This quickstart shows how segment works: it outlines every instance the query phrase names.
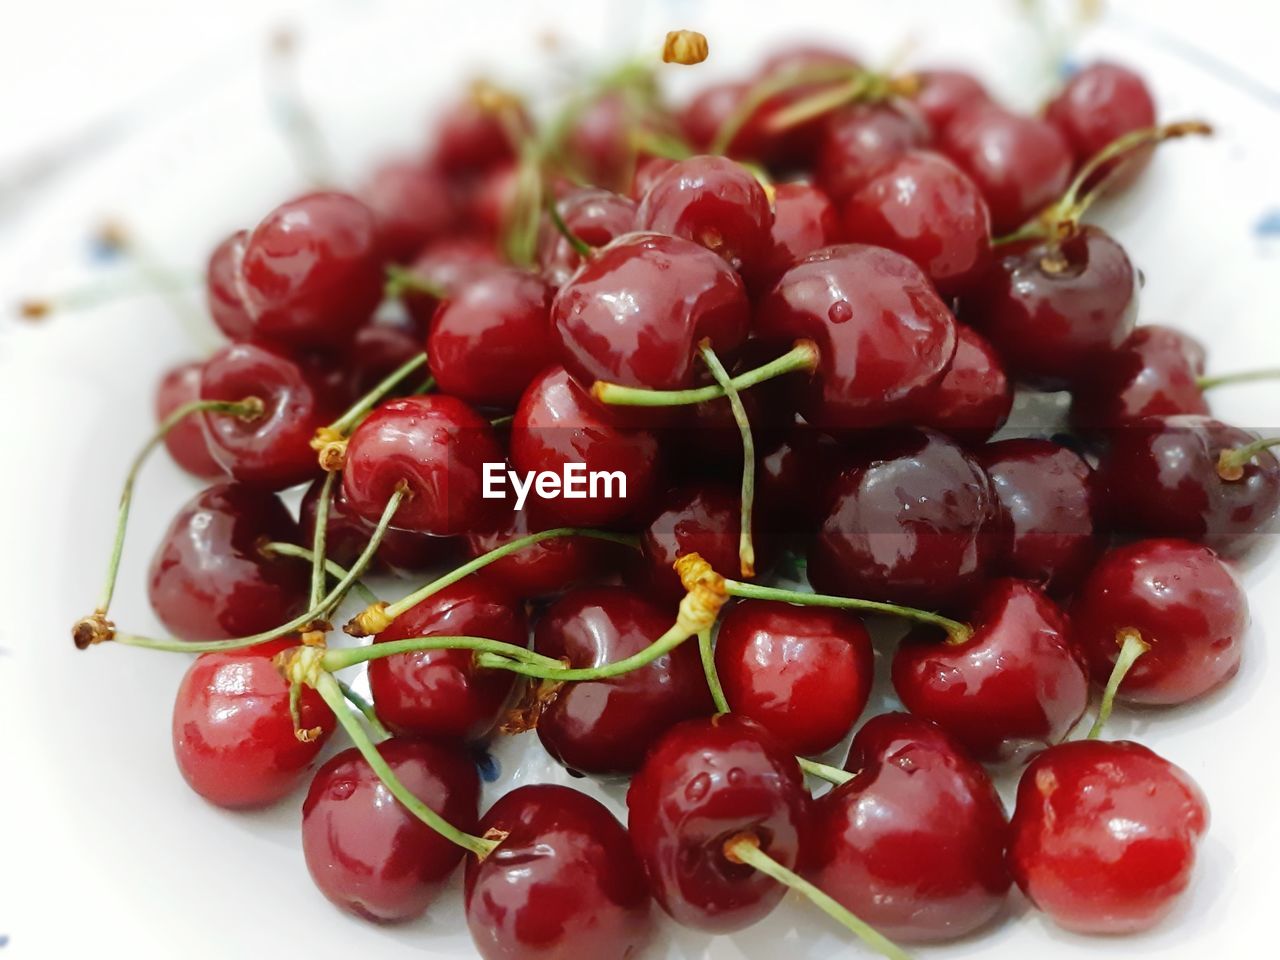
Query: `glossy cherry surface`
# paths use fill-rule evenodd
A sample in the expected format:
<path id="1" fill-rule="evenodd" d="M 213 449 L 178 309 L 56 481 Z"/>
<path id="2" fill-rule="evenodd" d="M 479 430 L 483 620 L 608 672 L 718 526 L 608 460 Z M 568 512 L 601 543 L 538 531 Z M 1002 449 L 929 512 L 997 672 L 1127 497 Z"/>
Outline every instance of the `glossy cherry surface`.
<path id="1" fill-rule="evenodd" d="M 870 637 L 859 618 L 845 611 L 748 600 L 736 603 L 722 618 L 715 644 L 715 663 L 731 711 L 759 722 L 786 749 L 799 755 L 816 755 L 836 746 L 848 733 L 867 704 L 874 670 Z"/>
<path id="2" fill-rule="evenodd" d="M 815 182 L 838 204 L 858 189 L 882 169 L 910 150 L 924 145 L 928 135 L 927 123 L 908 105 L 869 104 L 852 105 L 833 114 L 825 121 L 814 172 Z"/>
<path id="3" fill-rule="evenodd" d="M 941 431 L 965 443 L 972 444 L 984 442 L 1006 422 L 1013 405 L 1014 389 L 1005 371 L 1001 358 L 992 345 L 972 328 L 958 323 L 956 352 L 949 368 L 937 385 L 922 397 L 914 420 L 920 424 Z"/>
<path id="4" fill-rule="evenodd" d="M 730 713 L 709 719 L 690 720 L 673 728 L 653 747 L 627 793 L 630 835 L 656 900 L 678 923 L 710 932 L 726 933 L 741 929 L 768 915 L 787 889 L 747 865 L 728 860 L 724 844 L 744 832 L 756 836 L 764 853 L 791 870 L 797 868 L 807 839 L 810 800 L 797 762 L 761 725 Z"/>
<path id="5" fill-rule="evenodd" d="M 544 784 L 519 786 L 498 800 L 483 817 L 478 830 L 504 834 L 501 844 L 483 860 L 468 859 L 466 870 L 466 917 L 477 950 L 485 960 L 556 960 L 573 955 L 601 960 L 625 960 L 639 955 L 653 936 L 652 902 L 626 830 L 601 802 L 565 786 Z"/>
<path id="6" fill-rule="evenodd" d="M 529 129 L 531 124 L 522 107 L 508 101 L 496 110 L 484 96 L 471 95 L 462 97 L 444 109 L 435 119 L 430 163 L 453 177 L 473 176 L 496 165 L 515 159 L 517 146 L 510 134 Z M 504 119 L 503 109 L 510 111 Z"/>
<path id="7" fill-rule="evenodd" d="M 755 288 L 765 292 L 789 269 L 813 251 L 837 242 L 840 230 L 839 219 L 831 201 L 821 189 L 803 182 L 778 183 L 774 188 L 773 221 L 771 232 L 771 250 L 756 278 Z"/>
<path id="8" fill-rule="evenodd" d="M 1076 164 L 1080 165 L 1121 135 L 1140 129 L 1152 127 L 1156 122 L 1156 108 L 1151 92 L 1140 75 L 1118 64 L 1100 61 L 1088 65 L 1076 72 L 1045 108 L 1045 118 L 1057 127 L 1071 146 Z M 1137 164 L 1126 164 L 1126 173 L 1132 172 Z M 1138 163 L 1144 166 L 1149 150 Z"/>
<path id="9" fill-rule="evenodd" d="M 678 721 L 711 714 L 714 709 L 695 644 L 686 643 L 641 668 L 613 678 L 567 683 L 558 688 L 542 709 L 537 725 L 538 737 L 549 754 L 573 772 L 606 776 L 628 775 L 639 768 L 650 746 Z M 621 660 L 643 650 L 673 625 L 676 608 L 660 606 L 627 587 L 601 586 L 575 589 L 553 604 L 536 624 L 533 648 L 542 655 L 567 662 L 571 668 L 588 668 Z"/>
<path id="10" fill-rule="evenodd" d="M 592 247 L 603 247 L 617 237 L 635 228 L 636 203 L 627 197 L 600 188 L 576 188 L 557 200 L 558 210 L 566 225 L 575 236 Z M 542 225 L 538 251 L 539 263 L 544 275 L 553 286 L 560 287 L 569 279 L 581 264 L 582 258 L 567 238 L 550 221 Z"/>
<path id="11" fill-rule="evenodd" d="M 407 318 L 401 321 L 369 323 L 357 332 L 344 359 L 353 397 L 362 397 L 399 368 L 423 351 L 422 338 L 412 321 Z M 407 395 L 419 386 L 426 377 L 423 373 L 403 380 L 390 392 L 390 396 Z"/>
<path id="12" fill-rule="evenodd" d="M 1186 772 L 1137 743 L 1086 740 L 1062 744 L 1039 755 L 1022 774 L 1011 824 L 1010 868 L 1023 892 L 1061 927 L 1087 934 L 1126 934 L 1151 928 L 1166 914 L 1190 883 L 1197 847 L 1208 826 L 1208 808 L 1200 789 Z"/>
<path id="13" fill-rule="evenodd" d="M 173 749 L 178 768 L 189 785 L 206 800 L 224 808 L 245 809 L 265 806 L 280 800 L 300 784 L 337 722 L 316 692 L 305 688 L 299 702 L 300 729 L 319 731 L 307 743 L 297 739 L 289 705 L 289 685 L 272 659 L 293 644 L 282 639 L 246 649 L 205 653 L 191 663 L 178 688 L 172 719 Z"/>
<path id="14" fill-rule="evenodd" d="M 853 429 L 896 422 L 905 417 L 921 396 L 943 378 L 956 350 L 956 330 L 953 316 L 919 267 L 901 254 L 871 246 L 848 244 L 819 249 L 786 272 L 759 306 L 756 321 L 758 337 L 783 348 L 800 338 L 812 340 L 820 350 L 819 364 L 804 390 L 801 411 L 809 422 L 823 429 Z"/>
<path id="15" fill-rule="evenodd" d="M 370 687 L 380 718 L 398 734 L 479 741 L 491 731 L 501 717 L 515 683 L 514 673 L 475 667 L 472 650 L 442 649 L 391 655 L 370 661 L 368 672 Z M 501 589 L 474 576 L 444 588 L 406 611 L 375 639 L 380 642 L 425 636 L 473 636 L 526 646 L 529 638 L 523 605 Z"/>
<path id="16" fill-rule="evenodd" d="M 958 645 L 939 639 L 938 629 L 917 628 L 898 650 L 893 662 L 893 684 L 905 707 L 914 714 L 935 721 L 957 739 L 975 758 L 992 761 L 1013 758 L 1029 748 L 1040 748 L 1063 740 L 1082 716 L 1089 700 L 1089 682 L 1084 663 L 1073 647 L 1067 618 L 1057 606 L 1035 586 L 1018 580 L 998 580 L 983 589 L 971 618 L 973 637 Z"/>
<path id="17" fill-rule="evenodd" d="M 493 242 L 470 234 L 440 239 L 428 245 L 408 266 L 411 274 L 446 294 L 463 287 L 470 280 L 503 263 Z M 405 309 L 425 337 L 439 300 L 423 290 L 408 289 L 400 296 Z"/>
<path id="18" fill-rule="evenodd" d="M 813 859 L 807 871 L 813 882 L 887 937 L 900 942 L 932 942 L 958 939 L 984 926 L 1000 912 L 1011 882 L 1004 860 L 1009 831 L 1003 806 L 985 770 L 967 755 L 961 745 L 934 724 L 908 714 L 890 713 L 869 720 L 854 738 L 845 766 L 855 777 L 814 802 L 814 836 L 824 838 L 813 846 Z"/>
<path id="19" fill-rule="evenodd" d="M 637 89 L 613 88 L 593 96 L 574 111 L 560 147 L 564 161 L 582 181 L 609 190 L 620 191 L 626 188 L 637 159 L 635 136 L 638 131 L 652 125 L 637 101 L 645 95 Z"/>
<path id="20" fill-rule="evenodd" d="M 919 89 L 912 98 L 915 105 L 925 118 L 935 138 L 939 136 L 956 114 L 972 104 L 989 101 L 990 97 L 982 83 L 972 74 L 963 70 L 943 68 L 920 71 L 915 75 L 919 83 Z"/>
<path id="21" fill-rule="evenodd" d="M 613 566 L 614 546 L 591 538 L 565 536 L 547 539 L 488 564 L 476 575 L 493 582 L 519 598 L 533 600 L 554 597 L 572 588 L 607 575 Z M 490 526 L 469 531 L 463 539 L 471 557 L 478 557 L 513 540 L 551 528 L 551 524 L 538 515 L 541 511 L 513 509 L 505 513 L 500 521 Z"/>
<path id="22" fill-rule="evenodd" d="M 259 547 L 267 541 L 298 543 L 298 527 L 277 495 L 232 483 L 218 483 L 197 494 L 180 509 L 156 549 L 149 573 L 149 598 L 153 609 L 168 631 L 182 640 L 201 641 L 245 636 L 269 630 L 305 611 L 309 576 L 307 565 L 294 558 L 266 555 Z"/>
<path id="23" fill-rule="evenodd" d="M 1150 648 L 1132 665 L 1118 689 L 1117 699 L 1133 703 L 1166 705 L 1182 703 L 1207 693 L 1235 675 L 1240 665 L 1249 618 L 1246 594 L 1230 567 L 1204 546 L 1180 540 L 1164 539 L 1141 541 L 1112 549 L 1098 562 L 1080 590 L 1071 608 L 1074 643 L 1086 658 L 1096 682 L 1106 684 L 1128 631 L 1134 631 Z"/>
<path id="24" fill-rule="evenodd" d="M 199 414 L 189 414 L 175 425 L 165 437 L 164 443 L 171 457 L 184 471 L 203 479 L 223 477 L 226 473 L 210 452 Z M 199 400 L 203 362 L 189 362 L 168 369 L 157 385 L 154 400 L 154 409 L 157 422 L 161 422 L 182 406 Z"/>
<path id="25" fill-rule="evenodd" d="M 1211 411 L 1196 379 L 1205 373 L 1206 353 L 1204 346 L 1187 334 L 1166 326 L 1146 324 L 1134 329 L 1119 347 L 1097 358 L 1088 376 L 1073 386 L 1071 416 L 1072 424 L 1083 431 L 1099 431 L 1132 424 L 1146 416 L 1189 414 L 1207 415 Z"/>
<path id="26" fill-rule="evenodd" d="M 771 526 L 783 536 L 813 532 L 824 517 L 827 489 L 839 474 L 847 455 L 838 442 L 798 419 L 775 441 L 759 449 L 756 479 L 756 498 L 764 516 L 772 518 Z"/>
<path id="27" fill-rule="evenodd" d="M 392 795 L 357 749 L 352 746 L 331 758 L 316 772 L 302 807 L 302 848 L 310 874 L 317 887 L 337 906 L 365 919 L 384 923 L 410 920 L 422 914 L 436 898 L 464 856 L 464 850 L 419 820 Z M 458 830 L 473 834 L 477 824 L 480 783 L 474 762 L 461 747 L 428 741 L 393 738 L 377 745 L 377 749 L 397 777 L 411 793 Z"/>
<path id="28" fill-rule="evenodd" d="M 419 161 L 406 159 L 389 161 L 377 167 L 369 177 L 360 193 L 361 198 L 374 215 L 383 256 L 400 261 L 413 257 L 431 241 L 445 234 L 454 224 L 457 213 L 448 181 L 438 169 Z"/>

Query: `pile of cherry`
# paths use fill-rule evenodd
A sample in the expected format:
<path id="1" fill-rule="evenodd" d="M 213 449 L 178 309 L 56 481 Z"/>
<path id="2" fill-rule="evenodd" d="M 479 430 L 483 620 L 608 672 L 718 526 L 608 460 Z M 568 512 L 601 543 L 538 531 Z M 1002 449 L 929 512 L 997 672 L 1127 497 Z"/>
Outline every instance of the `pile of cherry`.
<path id="1" fill-rule="evenodd" d="M 377 923 L 420 916 L 464 859 L 467 923 L 484 957 L 631 957 L 652 935 L 654 901 L 679 924 L 725 934 L 758 921 L 793 887 L 886 956 L 905 957 L 899 943 L 953 940 L 996 923 L 1015 881 L 1037 909 L 1072 931 L 1123 934 L 1155 925 L 1187 887 L 1209 815 L 1201 792 L 1184 771 L 1140 744 L 1099 738 L 1112 704 L 1183 705 L 1226 683 L 1240 667 L 1247 601 L 1230 565 L 1260 540 L 1280 505 L 1280 467 L 1264 439 L 1211 417 L 1204 390 L 1262 374 L 1207 377 L 1202 346 L 1170 327 L 1135 324 L 1139 274 L 1119 241 L 1083 219 L 1095 197 L 1130 185 L 1161 140 L 1209 131 L 1200 123 L 1158 124 L 1148 87 L 1130 70 L 1102 62 L 1079 70 L 1037 117 L 1006 111 L 968 74 L 947 69 L 886 77 L 837 52 L 802 47 L 777 54 L 748 79 L 709 88 L 679 110 L 667 106 L 647 65 L 629 65 L 601 79 L 540 129 L 515 95 L 481 84 L 440 117 L 428 152 L 382 166 L 360 192 L 315 192 L 283 204 L 215 249 L 206 274 L 209 311 L 230 342 L 209 359 L 170 371 L 158 390 L 159 439 L 184 469 L 212 482 L 175 517 L 150 566 L 150 600 L 170 639 L 121 633 L 108 616 L 137 463 L 127 482 L 106 590 L 97 611 L 75 624 L 75 641 L 196 652 L 174 705 L 173 743 L 180 772 L 203 798 L 233 810 L 277 803 L 309 776 L 302 841 L 313 881 L 338 906 Z M 627 826 L 591 796 L 560 785 L 519 786 L 482 813 L 474 751 L 491 738 L 530 730 L 575 775 L 630 779 Z M 813 760 L 846 740 L 869 702 L 874 652 L 861 616 L 905 619 L 912 629 L 886 656 L 903 709 L 864 722 L 841 768 Z M 1072 436 L 989 441 L 1010 413 L 1014 387 L 1070 391 Z M 612 475 L 613 495 L 572 497 L 551 478 L 505 500 L 485 496 L 486 463 L 526 475 Z M 394 601 L 371 595 L 366 571 L 416 578 L 453 568 Z M 1026 763 L 1010 817 L 982 764 Z M 355 592 L 366 604 L 344 629 L 370 643 L 331 647 L 338 604 Z M 765 585 L 782 568 L 804 569 L 816 594 Z M 309 771 L 338 726 L 356 744 Z M 372 704 L 340 677 L 366 663 Z M 297 520 L 279 492 L 308 483 Z M 1101 695 L 1097 724 L 1080 735 L 1092 690 Z"/>

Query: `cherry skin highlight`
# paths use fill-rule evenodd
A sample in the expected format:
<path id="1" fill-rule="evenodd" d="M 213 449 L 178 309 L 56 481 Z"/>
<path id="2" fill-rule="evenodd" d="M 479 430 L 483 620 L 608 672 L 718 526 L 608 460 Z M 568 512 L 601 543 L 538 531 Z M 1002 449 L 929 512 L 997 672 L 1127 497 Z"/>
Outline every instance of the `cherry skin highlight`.
<path id="1" fill-rule="evenodd" d="M 922 426 L 933 428 L 967 444 L 977 444 L 986 440 L 1004 425 L 1012 408 L 1015 390 L 1006 373 L 1000 356 L 990 343 L 968 325 L 958 324 L 956 353 L 948 370 L 934 388 L 921 398 L 914 420 Z"/>
<path id="2" fill-rule="evenodd" d="M 824 192 L 815 186 L 800 182 L 776 184 L 774 191 L 771 249 L 753 285 L 753 290 L 766 293 L 785 272 L 813 251 L 836 242 L 839 238 L 840 224 L 835 208 Z"/>
<path id="3" fill-rule="evenodd" d="M 1184 332 L 1156 324 L 1138 326 L 1116 350 L 1097 357 L 1089 376 L 1073 386 L 1071 416 L 1073 426 L 1084 431 L 1100 431 L 1133 424 L 1145 417 L 1184 414 L 1208 415 L 1211 410 L 1196 380 L 1205 373 L 1206 354 L 1204 346 Z"/>
<path id="4" fill-rule="evenodd" d="M 199 414 L 188 414 L 165 435 L 164 443 L 171 457 L 184 471 L 202 479 L 212 479 L 225 476 L 225 472 L 209 450 Z M 156 422 L 161 422 L 182 406 L 199 400 L 203 363 L 192 362 L 176 366 L 167 370 L 157 385 L 154 403 Z"/>

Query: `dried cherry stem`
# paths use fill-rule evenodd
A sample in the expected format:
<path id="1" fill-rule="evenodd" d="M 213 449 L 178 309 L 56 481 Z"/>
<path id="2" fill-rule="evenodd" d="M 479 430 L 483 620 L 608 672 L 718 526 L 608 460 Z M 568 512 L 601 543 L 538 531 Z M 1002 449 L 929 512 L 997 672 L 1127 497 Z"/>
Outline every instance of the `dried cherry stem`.
<path id="1" fill-rule="evenodd" d="M 344 628 L 348 634 L 358 637 L 372 636 L 382 632 L 399 616 L 430 596 L 492 563 L 520 550 L 548 539 L 569 536 L 580 536 L 612 542 L 632 547 L 638 547 L 638 539 L 633 535 L 588 528 L 562 527 L 542 531 L 512 540 L 464 564 L 393 603 L 380 603 L 372 605 L 350 620 Z"/>
<path id="2" fill-rule="evenodd" d="M 719 384 L 681 390 L 656 390 L 640 387 L 632 387 L 605 381 L 595 381 L 591 390 L 593 396 L 600 402 L 613 405 L 655 407 L 691 405 L 711 401 L 726 396 L 725 388 Z M 811 340 L 798 340 L 788 352 L 769 362 L 731 378 L 730 383 L 739 392 L 759 384 L 793 372 L 811 372 L 816 369 L 820 358 L 819 347 Z"/>
<path id="3" fill-rule="evenodd" d="M 448 291 L 442 286 L 404 266 L 393 264 L 385 267 L 386 281 L 383 294 L 387 299 L 398 300 L 406 293 L 417 293 L 439 300 L 447 299 Z"/>
<path id="4" fill-rule="evenodd" d="M 1261 438 L 1248 444 L 1235 448 L 1223 450 L 1218 456 L 1217 473 L 1222 480 L 1232 482 L 1242 479 L 1244 474 L 1244 468 L 1256 455 L 1273 446 L 1280 444 L 1280 436 Z"/>
<path id="5" fill-rule="evenodd" d="M 454 636 L 426 636 L 385 641 L 370 645 L 327 650 L 322 657 L 321 664 L 323 669 L 333 672 L 385 657 L 427 650 L 454 649 L 467 649 L 482 653 L 492 653 L 513 660 L 554 669 L 563 668 L 563 663 L 520 646 L 488 638 L 458 635 Z"/>
<path id="6" fill-rule="evenodd" d="M 803 771 L 838 786 L 853 779 L 855 775 L 840 768 L 803 757 L 797 757 L 797 761 Z"/>
<path id="7" fill-rule="evenodd" d="M 730 116 L 722 123 L 708 149 L 710 154 L 725 154 L 736 136 L 756 112 L 771 98 L 794 89 L 814 84 L 849 81 L 864 72 L 860 68 L 843 65 L 826 65 L 788 70 L 762 80 L 753 86 Z"/>
<path id="8" fill-rule="evenodd" d="M 686 65 L 693 65 L 705 61 L 709 54 L 708 42 L 705 35 L 697 31 L 683 29 L 670 31 L 666 34 L 662 54 L 662 62 Z"/>
<path id="9" fill-rule="evenodd" d="M 748 578 L 755 577 L 755 554 L 752 536 L 755 481 L 755 450 L 750 421 L 737 389 L 725 368 L 711 347 L 709 340 L 704 340 L 699 346 L 704 362 L 729 401 L 733 416 L 741 436 L 743 456 L 743 466 L 740 490 L 740 517 L 739 562 L 741 575 Z"/>
<path id="10" fill-rule="evenodd" d="M 1265 368 L 1261 369 L 1209 376 L 1198 377 L 1195 382 L 1198 389 L 1205 391 L 1221 386 L 1269 380 L 1280 379 L 1280 368 Z"/>
<path id="11" fill-rule="evenodd" d="M 264 408 L 260 398 L 250 396 L 239 401 L 199 400 L 182 405 L 165 418 L 136 454 L 126 474 L 119 502 L 115 532 L 103 588 L 94 613 L 78 621 L 73 627 L 73 636 L 78 647 L 83 648 L 93 643 L 111 639 L 114 632 L 114 626 L 107 618 L 118 576 L 131 508 L 133 493 L 138 476 L 150 455 L 164 440 L 171 430 L 190 415 L 198 413 L 217 413 L 251 420 L 261 415 Z"/>
<path id="12" fill-rule="evenodd" d="M 709 691 L 716 709 L 717 713 L 729 713 L 731 710 L 719 679 L 715 659 L 711 627 L 699 632 L 698 637 L 700 658 Z"/>
<path id="13" fill-rule="evenodd" d="M 725 842 L 723 850 L 725 857 L 732 862 L 748 865 L 802 895 L 826 914 L 852 932 L 870 948 L 891 960 L 910 960 L 910 955 L 816 886 L 775 860 L 761 849 L 759 839 L 752 833 L 740 833 Z"/>
<path id="14" fill-rule="evenodd" d="M 312 561 L 314 557 L 312 550 L 292 543 L 274 541 L 263 544 L 259 549 L 264 553 L 297 558 Z M 323 566 L 329 576 L 339 581 L 348 576 L 349 571 L 335 561 L 326 559 Z M 354 580 L 350 587 L 368 603 L 377 603 L 379 598 L 360 580 Z M 318 605 L 319 597 L 311 606 Z"/>
<path id="15" fill-rule="evenodd" d="M 596 248 L 582 240 L 568 225 L 559 210 L 558 203 L 554 197 L 549 197 L 547 205 L 547 210 L 550 220 L 557 230 L 561 234 L 582 259 L 588 259 L 594 255 Z"/>
<path id="16" fill-rule="evenodd" d="M 338 678 L 334 678 L 345 699 L 361 713 L 375 736 L 381 741 L 390 738 L 391 734 L 381 722 L 372 703 L 361 695 L 350 686 Z"/>
<path id="17" fill-rule="evenodd" d="M 1125 677 L 1138 659 L 1150 649 L 1150 645 L 1143 640 L 1140 633 L 1134 629 L 1124 629 L 1119 632 L 1116 639 L 1121 648 L 1107 682 L 1100 705 L 1098 714 L 1085 739 L 1097 739 L 1111 715 L 1116 694 Z"/>

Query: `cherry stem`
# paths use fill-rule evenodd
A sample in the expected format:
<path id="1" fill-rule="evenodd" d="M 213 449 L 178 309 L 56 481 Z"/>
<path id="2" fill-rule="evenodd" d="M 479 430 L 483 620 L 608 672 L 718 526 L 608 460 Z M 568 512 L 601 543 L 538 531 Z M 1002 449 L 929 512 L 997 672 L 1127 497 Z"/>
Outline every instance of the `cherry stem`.
<path id="1" fill-rule="evenodd" d="M 506 670 L 528 677 L 567 682 L 575 682 L 610 679 L 644 667 L 675 649 L 693 634 L 681 620 L 677 622 L 656 640 L 638 652 L 622 660 L 588 668 L 570 668 L 561 663 L 541 664 L 514 661 L 492 653 L 478 653 L 475 658 L 476 665 L 480 667 Z"/>
<path id="2" fill-rule="evenodd" d="M 500 655 L 509 659 L 546 667 L 550 669 L 563 669 L 562 663 L 520 646 L 488 638 L 469 636 L 423 636 L 381 642 L 371 645 L 327 650 L 322 657 L 321 664 L 323 669 L 333 672 L 385 657 L 427 650 L 463 649 Z"/>
<path id="3" fill-rule="evenodd" d="M 315 607 L 323 596 L 326 582 L 325 577 L 326 542 L 328 520 L 334 485 L 339 475 L 337 471 L 326 472 L 319 496 L 315 515 L 312 554 L 312 571 L 308 607 Z"/>
<path id="4" fill-rule="evenodd" d="M 456 828 L 416 797 L 400 780 L 382 756 L 364 728 L 348 708 L 343 691 L 335 678 L 321 670 L 312 684 L 331 710 L 363 757 L 392 795 L 416 817 L 443 837 L 483 860 L 497 845 L 497 841 L 474 836 Z"/>
<path id="5" fill-rule="evenodd" d="M 380 603 L 371 606 L 348 622 L 345 627 L 346 632 L 357 637 L 373 635 L 381 632 L 399 616 L 430 596 L 492 563 L 544 540 L 568 536 L 578 536 L 618 543 L 635 548 L 639 542 L 634 535 L 585 528 L 562 527 L 543 531 L 512 540 L 466 563 L 391 604 Z"/>
<path id="6" fill-rule="evenodd" d="M 358 424 L 390 391 L 394 389 L 412 373 L 427 363 L 426 352 L 419 352 L 387 376 L 353 404 L 341 417 L 319 431 L 332 438 L 344 437 L 352 431 Z"/>
<path id="7" fill-rule="evenodd" d="M 743 464 L 740 499 L 740 521 L 739 558 L 741 575 L 750 578 L 755 576 L 755 554 L 752 536 L 755 480 L 755 447 L 749 418 L 738 392 L 726 370 L 708 342 L 704 340 L 700 346 L 702 357 L 716 382 L 723 389 L 728 400 L 741 437 L 743 456 Z"/>
<path id="8" fill-rule="evenodd" d="M 402 265 L 391 264 L 385 268 L 386 280 L 383 294 L 387 299 L 398 300 L 407 292 L 425 295 L 437 300 L 446 300 L 449 292 L 442 286 Z"/>
<path id="9" fill-rule="evenodd" d="M 592 387 L 592 395 L 600 402 L 613 405 L 656 407 L 692 405 L 726 397 L 726 389 L 720 384 L 681 390 L 656 390 L 640 387 L 632 387 L 604 381 L 596 381 Z M 811 372 L 817 367 L 820 357 L 818 346 L 810 340 L 798 340 L 788 352 L 763 365 L 733 377 L 729 382 L 738 392 L 787 374 L 800 371 Z"/>
<path id="10" fill-rule="evenodd" d="M 1097 716 L 1085 739 L 1097 739 L 1111 715 L 1116 694 L 1124 679 L 1136 661 L 1150 649 L 1150 645 L 1144 641 L 1137 630 L 1129 628 L 1120 631 L 1116 639 L 1120 646 L 1120 651 L 1107 682 Z"/>
<path id="11" fill-rule="evenodd" d="M 633 151 L 678 162 L 689 158 L 695 154 L 686 141 L 677 136 L 642 127 L 633 130 L 631 134 L 631 143 Z"/>
<path id="12" fill-rule="evenodd" d="M 971 638 L 973 631 L 969 625 L 933 612 L 884 602 L 801 592 L 746 583 L 726 578 L 724 584 L 726 592 L 731 596 L 746 598 L 779 601 L 793 604 L 870 611 L 908 619 L 940 627 L 948 633 L 948 642 L 955 644 L 963 643 Z"/>
<path id="13" fill-rule="evenodd" d="M 1254 456 L 1272 446 L 1280 444 L 1280 436 L 1262 438 L 1240 447 L 1221 451 L 1218 458 L 1217 471 L 1220 478 L 1225 481 L 1232 482 L 1242 479 L 1244 475 L 1244 468 Z"/>
<path id="14" fill-rule="evenodd" d="M 56 312 L 70 312 L 92 309 L 121 300 L 164 292 L 181 292 L 195 288 L 203 282 L 203 276 L 194 273 L 186 274 L 175 273 L 162 278 L 148 276 L 139 271 L 137 275 L 110 278 L 67 289 L 55 295 L 26 297 L 17 303 L 17 312 L 25 319 L 40 319 Z"/>
<path id="15" fill-rule="evenodd" d="M 594 255 L 596 248 L 582 240 L 568 225 L 559 210 L 558 203 L 554 197 L 549 197 L 547 206 L 548 215 L 556 229 L 566 240 L 579 256 L 585 260 L 590 258 Z"/>
<path id="16" fill-rule="evenodd" d="M 902 949 L 820 889 L 790 869 L 777 862 L 760 848 L 759 839 L 748 833 L 733 836 L 724 844 L 724 855 L 732 862 L 744 863 L 802 895 L 829 916 L 852 932 L 869 947 L 890 960 L 910 960 L 910 956 Z"/>
<path id="17" fill-rule="evenodd" d="M 1280 368 L 1267 368 L 1212 376 L 1202 376 L 1197 378 L 1195 382 L 1198 389 L 1205 391 L 1224 385 L 1228 385 L 1276 379 L 1280 379 Z"/>
<path id="18" fill-rule="evenodd" d="M 707 628 L 699 632 L 698 639 L 700 656 L 705 678 L 714 704 L 717 712 L 722 714 L 732 712 L 719 679 L 715 660 L 711 629 Z"/>
<path id="19" fill-rule="evenodd" d="M 853 779 L 855 775 L 840 768 L 803 757 L 797 757 L 797 761 L 804 772 L 820 778 L 838 786 Z"/>
<path id="20" fill-rule="evenodd" d="M 821 90 L 810 96 L 802 99 L 771 116 L 764 127 L 769 134 L 779 134 L 829 113 L 841 107 L 859 100 L 872 93 L 875 87 L 871 74 L 863 72 L 836 86 Z"/>
<path id="21" fill-rule="evenodd" d="M 516 175 L 514 200 L 512 204 L 503 245 L 508 259 L 517 266 L 532 267 L 536 259 L 538 230 L 545 189 L 542 167 L 542 151 L 538 144 L 530 138 L 525 138 L 519 146 L 519 157 Z"/>
<path id="22" fill-rule="evenodd" d="M 338 678 L 334 678 L 345 699 L 361 713 L 377 738 L 384 741 L 392 736 L 381 722 L 372 703 L 361 695 L 350 686 Z"/>
<path id="23" fill-rule="evenodd" d="M 268 542 L 259 547 L 263 553 L 296 558 L 312 561 L 314 557 L 312 550 L 295 544 L 283 542 Z M 368 603 L 378 603 L 378 598 L 361 580 L 354 580 L 350 587 Z M 330 576 L 340 581 L 348 575 L 348 570 L 332 560 L 325 559 L 324 568 Z M 318 597 L 313 606 L 320 601 Z"/>
<path id="24" fill-rule="evenodd" d="M 862 72 L 859 68 L 853 68 L 843 65 L 828 65 L 815 67 L 804 67 L 786 71 L 760 81 L 754 85 L 729 117 L 722 123 L 708 149 L 710 154 L 725 154 L 739 132 L 763 104 L 776 95 L 811 84 L 848 80 Z"/>

